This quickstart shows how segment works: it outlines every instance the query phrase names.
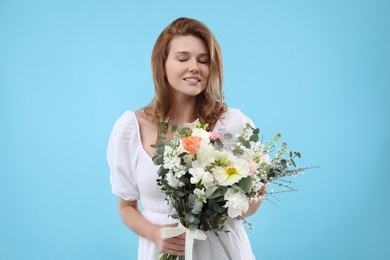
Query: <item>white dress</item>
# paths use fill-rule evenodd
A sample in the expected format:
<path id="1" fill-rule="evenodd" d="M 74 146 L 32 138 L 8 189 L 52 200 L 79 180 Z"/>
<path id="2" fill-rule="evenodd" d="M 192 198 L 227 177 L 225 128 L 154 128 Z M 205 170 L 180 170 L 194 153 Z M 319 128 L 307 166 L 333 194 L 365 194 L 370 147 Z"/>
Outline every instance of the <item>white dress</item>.
<path id="1" fill-rule="evenodd" d="M 163 194 L 156 182 L 158 166 L 154 165 L 152 159 L 145 151 L 141 142 L 139 126 L 135 113 L 131 111 L 126 111 L 117 121 L 114 126 L 111 135 L 108 146 L 107 154 L 110 170 L 110 180 L 113 193 L 123 199 L 129 201 L 140 200 L 143 210 L 142 215 L 150 221 L 156 224 L 168 224 L 178 222 L 168 216 L 169 210 Z M 229 219 L 225 222 L 224 229 L 231 232 L 220 232 L 218 237 L 212 232 L 206 232 L 207 236 L 207 240 L 195 240 L 193 251 L 193 260 L 204 260 L 208 259 L 219 260 L 231 259 L 234 260 L 246 260 L 255 259 L 251 248 L 250 243 L 241 221 L 234 219 Z M 216 123 L 214 131 L 222 134 L 226 132 L 234 135 L 240 133 L 247 122 L 253 125 L 252 121 L 237 109 L 229 108 Z M 140 236 L 139 242 L 138 255 L 138 260 L 151 260 L 158 259 L 157 248 L 155 243 Z M 229 142 L 225 144 L 229 147 Z"/>

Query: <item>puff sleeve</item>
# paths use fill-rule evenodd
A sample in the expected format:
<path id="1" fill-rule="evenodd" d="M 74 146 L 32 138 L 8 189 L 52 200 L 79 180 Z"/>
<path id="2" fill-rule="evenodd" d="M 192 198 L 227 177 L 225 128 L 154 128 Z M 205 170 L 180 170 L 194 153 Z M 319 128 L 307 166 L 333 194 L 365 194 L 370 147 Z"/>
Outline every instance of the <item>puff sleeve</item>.
<path id="1" fill-rule="evenodd" d="M 239 110 L 241 117 L 241 119 L 243 123 L 243 127 L 245 127 L 245 126 L 248 122 L 251 126 L 255 127 L 255 125 L 253 121 L 248 117 L 240 111 Z"/>
<path id="2" fill-rule="evenodd" d="M 134 115 L 130 111 L 126 111 L 115 123 L 109 139 L 107 151 L 107 156 L 110 172 L 110 180 L 112 191 L 112 193 L 125 200 L 131 201 L 138 200 L 140 196 L 134 172 L 134 162 L 135 152 L 137 148 L 136 145 L 138 135 L 137 130 L 137 123 L 134 118 Z"/>

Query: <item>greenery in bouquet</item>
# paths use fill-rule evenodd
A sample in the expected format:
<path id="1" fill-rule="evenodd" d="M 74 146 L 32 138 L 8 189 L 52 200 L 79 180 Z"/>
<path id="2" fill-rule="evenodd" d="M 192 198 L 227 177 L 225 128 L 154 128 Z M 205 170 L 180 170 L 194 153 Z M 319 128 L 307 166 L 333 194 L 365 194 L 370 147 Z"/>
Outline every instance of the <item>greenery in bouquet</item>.
<path id="1" fill-rule="evenodd" d="M 259 129 L 247 124 L 239 135 L 233 137 L 229 132 L 222 135 L 208 130 L 208 124 L 202 125 L 197 119 L 194 123 L 186 124 L 181 130 L 172 125 L 173 139 L 168 141 L 166 134 L 171 123 L 169 119 L 164 121 L 161 116 L 160 121 L 162 129 L 159 135 L 153 162 L 159 166 L 157 183 L 161 187 L 172 210 L 171 217 L 179 220 L 182 225 L 190 230 L 212 231 L 216 233 L 222 230 L 227 218 L 241 218 L 242 214 L 248 210 L 250 200 L 258 198 L 262 193 L 262 187 L 271 183 L 292 190 L 282 178 L 288 176 L 296 175 L 307 168 L 297 168 L 294 159 L 301 156 L 298 152 L 291 152 L 287 150 L 287 144 L 282 142 L 279 148 L 278 143 L 281 135 L 277 134 L 274 139 L 263 144 L 259 139 Z M 231 139 L 230 147 L 225 148 L 225 141 Z M 166 254 L 159 259 L 170 259 Z M 231 141 L 235 141 L 232 147 Z"/>

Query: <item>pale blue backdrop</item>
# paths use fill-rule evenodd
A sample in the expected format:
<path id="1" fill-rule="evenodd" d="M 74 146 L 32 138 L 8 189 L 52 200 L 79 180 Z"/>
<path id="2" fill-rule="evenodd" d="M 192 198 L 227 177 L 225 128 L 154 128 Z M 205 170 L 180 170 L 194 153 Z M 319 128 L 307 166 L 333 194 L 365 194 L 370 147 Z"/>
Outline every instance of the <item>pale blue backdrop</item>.
<path id="1" fill-rule="evenodd" d="M 295 186 L 300 192 L 281 194 L 278 207 L 265 202 L 258 214 L 250 218 L 256 229 L 248 232 L 257 259 L 390 259 L 389 161 L 390 131 L 389 120 L 390 104 L 390 2 L 386 0 L 358 1 L 334 0 L 306 1 L 302 0 L 256 1 L 126 1 L 22 1 L 0 0 L 0 6 L 0 174 L 0 259 L 99 259 L 136 259 L 137 237 L 122 224 L 117 213 L 116 198 L 111 194 L 106 156 L 106 145 L 113 123 L 127 109 L 135 110 L 150 102 L 153 93 L 150 66 L 150 56 L 153 44 L 161 30 L 177 17 L 186 16 L 201 20 L 211 28 L 221 44 L 224 56 L 225 90 L 228 105 L 239 108 L 252 118 L 268 139 L 279 131 L 290 146 L 303 154 L 300 165 L 321 165 L 320 169 L 308 172 L 296 180 Z"/>

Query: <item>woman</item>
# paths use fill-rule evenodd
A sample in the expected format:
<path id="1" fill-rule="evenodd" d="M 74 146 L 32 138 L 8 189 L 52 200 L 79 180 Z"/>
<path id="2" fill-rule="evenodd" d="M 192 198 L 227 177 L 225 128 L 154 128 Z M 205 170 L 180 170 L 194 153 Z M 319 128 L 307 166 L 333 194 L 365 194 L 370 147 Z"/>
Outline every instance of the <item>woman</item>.
<path id="1" fill-rule="evenodd" d="M 234 134 L 239 133 L 247 122 L 254 124 L 237 109 L 227 108 L 223 101 L 222 84 L 222 60 L 220 48 L 213 35 L 205 25 L 193 19 L 185 18 L 179 18 L 171 23 L 160 35 L 155 44 L 152 55 L 152 65 L 155 90 L 155 96 L 150 105 L 136 112 L 127 111 L 116 122 L 111 135 L 108 147 L 108 158 L 111 174 L 110 179 L 113 193 L 119 197 L 119 212 L 124 223 L 134 232 L 140 236 L 138 255 L 138 259 L 158 259 L 157 251 L 173 255 L 184 256 L 185 234 L 173 238 L 161 239 L 161 228 L 169 226 L 176 226 L 177 221 L 169 217 L 169 209 L 162 193 L 156 182 L 158 166 L 154 165 L 151 158 L 155 151 L 150 145 L 155 143 L 160 128 L 159 121 L 155 115 L 159 113 L 172 119 L 174 123 L 180 127 L 187 122 L 191 122 L 199 118 L 202 123 L 209 123 L 214 131 L 221 133 L 228 132 Z M 195 242 L 193 252 L 193 259 L 254 259 L 249 241 L 241 222 L 237 219 L 228 219 L 225 224 L 225 229 L 231 232 L 221 232 L 218 236 L 211 232 L 207 232 L 207 240 Z M 262 200 L 252 202 L 244 217 L 253 214 L 261 204 Z M 144 210 L 140 212 L 138 205 L 139 199 Z M 172 133 L 168 131 L 168 137 L 172 137 Z"/>

